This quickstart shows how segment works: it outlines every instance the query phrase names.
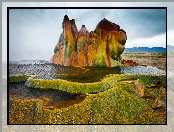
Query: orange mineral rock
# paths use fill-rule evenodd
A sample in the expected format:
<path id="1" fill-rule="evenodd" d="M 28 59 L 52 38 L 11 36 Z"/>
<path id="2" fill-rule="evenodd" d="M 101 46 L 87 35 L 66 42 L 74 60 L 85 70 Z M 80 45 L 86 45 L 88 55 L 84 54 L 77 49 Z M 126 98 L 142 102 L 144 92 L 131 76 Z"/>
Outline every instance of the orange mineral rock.
<path id="1" fill-rule="evenodd" d="M 95 30 L 89 33 L 84 24 L 78 32 L 74 19 L 70 20 L 69 19 L 67 15 L 65 15 L 64 19 L 62 24 L 63 32 L 60 36 L 59 41 L 55 48 L 55 52 L 51 60 L 52 63 L 58 64 L 62 64 L 66 66 L 91 66 L 108 67 L 112 67 L 116 66 L 121 54 L 123 53 L 125 46 L 125 45 L 127 38 L 126 32 L 124 30 L 120 29 L 120 26 L 105 19 L 101 20 L 97 25 Z"/>

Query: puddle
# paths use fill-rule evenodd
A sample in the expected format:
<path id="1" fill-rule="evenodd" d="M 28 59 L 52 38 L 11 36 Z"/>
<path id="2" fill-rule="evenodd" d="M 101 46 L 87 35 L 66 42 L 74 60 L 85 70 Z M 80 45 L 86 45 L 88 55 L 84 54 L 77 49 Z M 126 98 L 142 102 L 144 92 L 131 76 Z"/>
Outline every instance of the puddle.
<path id="1" fill-rule="evenodd" d="M 166 74 L 165 71 L 160 70 L 154 67 L 133 66 L 119 66 L 110 68 L 108 67 L 70 67 L 57 65 L 48 63 L 42 64 L 15 64 L 11 63 L 9 67 L 9 75 L 26 74 L 37 75 L 36 78 L 41 79 L 62 79 L 74 82 L 86 83 L 90 83 L 97 82 L 104 78 L 105 77 L 110 74 L 149 74 L 164 75 Z"/>
<path id="2" fill-rule="evenodd" d="M 137 66 L 133 67 L 116 67 L 112 68 L 96 67 L 66 67 L 58 65 L 48 64 L 50 63 L 45 63 L 43 64 L 10 64 L 9 71 L 10 75 L 26 74 L 37 75 L 35 78 L 42 79 L 62 79 L 74 82 L 89 83 L 98 82 L 109 74 L 128 74 L 126 73 L 135 74 L 150 74 L 154 73 L 157 75 L 162 75 L 166 73 L 161 71 L 161 70 L 150 67 Z M 21 100 L 20 101 L 16 103 L 14 108 L 16 108 L 20 108 L 15 106 L 20 104 L 22 100 L 29 100 L 38 99 L 42 101 L 42 105 L 48 115 L 51 114 L 47 110 L 53 110 L 57 109 L 66 108 L 75 104 L 78 104 L 85 100 L 86 96 L 87 95 L 74 94 L 58 90 L 52 89 L 48 89 L 30 88 L 25 85 L 25 81 L 20 83 L 9 83 L 8 88 L 9 99 L 10 98 L 17 99 Z M 89 108 L 88 104 L 85 104 L 78 108 L 83 111 L 83 107 L 84 109 L 84 113 L 79 113 L 79 115 L 82 114 L 82 116 L 91 116 L 91 113 L 89 113 Z M 153 109 L 155 113 L 159 114 L 164 114 L 167 108 L 163 107 L 159 107 Z M 18 109 L 17 113 L 13 108 L 11 111 L 16 113 L 16 115 L 11 114 L 10 116 L 15 119 L 19 119 L 17 115 L 21 115 L 21 113 Z M 124 79 L 120 81 L 122 81 L 127 83 L 131 83 L 138 78 L 132 78 L 130 79 Z M 145 96 L 141 98 L 146 99 L 149 101 L 154 100 L 154 97 L 146 96 Z M 154 85 L 154 79 L 152 78 L 158 78 L 156 77 L 152 77 L 148 80 L 150 80 L 149 84 L 153 83 Z M 161 86 L 163 83 L 157 81 L 156 84 Z M 39 117 L 43 117 L 45 113 L 41 116 L 39 111 L 37 116 Z M 34 107 L 30 109 L 36 109 L 36 108 L 35 104 L 30 104 Z M 25 119 L 29 121 L 29 119 L 27 118 L 22 118 L 22 122 Z M 28 104 L 25 106 L 29 108 Z M 86 115 L 86 110 L 88 114 L 90 115 Z M 109 112 L 111 111 L 107 111 L 105 112 Z M 59 120 L 62 119 L 61 117 Z M 159 79 L 161 79 L 160 76 Z M 26 116 L 28 116 L 27 113 Z M 128 84 L 131 85 L 133 84 Z M 27 101 L 25 102 L 28 103 Z M 22 105 L 21 108 L 23 107 Z M 50 111 L 53 112 L 55 111 Z M 53 118 L 55 117 L 54 115 Z M 70 118 L 72 117 L 67 117 Z"/>
<path id="3" fill-rule="evenodd" d="M 43 101 L 43 106 L 44 106 L 51 109 L 58 108 L 65 108 L 75 104 L 77 104 L 81 102 L 85 99 L 86 96 L 85 95 L 73 94 L 58 90 L 51 90 L 53 89 L 46 90 L 40 89 L 30 88 L 24 85 L 24 83 L 10 83 L 9 86 L 9 96 L 10 98 L 19 99 L 39 99 Z"/>

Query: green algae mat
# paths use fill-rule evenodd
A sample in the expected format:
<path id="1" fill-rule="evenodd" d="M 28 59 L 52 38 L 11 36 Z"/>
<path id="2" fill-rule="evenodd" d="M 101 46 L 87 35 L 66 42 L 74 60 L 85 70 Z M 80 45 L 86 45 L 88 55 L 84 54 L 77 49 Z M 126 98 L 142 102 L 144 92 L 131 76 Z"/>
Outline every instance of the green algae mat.
<path id="1" fill-rule="evenodd" d="M 110 74 L 104 77 L 97 82 L 88 83 L 77 82 L 61 79 L 43 79 L 39 78 L 35 75 L 24 74 L 9 76 L 10 86 L 10 92 L 11 90 L 9 97 L 9 124 L 166 124 L 166 75 L 147 75 L 139 74 L 135 75 L 131 74 Z M 52 90 L 56 93 L 56 91 L 60 91 L 65 92 L 67 98 L 63 100 L 64 99 L 55 100 L 61 95 L 59 94 L 53 97 L 51 95 L 47 96 L 40 98 L 41 95 L 38 94 L 37 98 L 29 97 L 25 97 L 21 95 L 12 96 L 16 88 L 16 92 L 20 85 L 16 85 L 15 82 L 22 82 L 23 87 L 20 89 L 29 89 L 30 93 L 27 91 L 23 93 L 36 94 L 32 91 L 39 90 L 37 93 L 44 91 L 48 92 Z"/>

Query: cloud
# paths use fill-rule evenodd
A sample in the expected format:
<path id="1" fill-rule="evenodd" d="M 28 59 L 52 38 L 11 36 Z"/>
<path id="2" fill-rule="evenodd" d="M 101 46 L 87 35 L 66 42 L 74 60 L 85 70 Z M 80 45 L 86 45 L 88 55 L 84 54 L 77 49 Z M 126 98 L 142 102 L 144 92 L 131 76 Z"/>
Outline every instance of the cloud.
<path id="1" fill-rule="evenodd" d="M 68 10 L 67 12 L 70 19 L 75 19 L 78 30 L 80 29 L 82 24 L 84 23 L 89 31 L 94 30 L 98 22 L 105 17 L 108 20 L 117 24 L 126 31 L 128 38 L 126 45 L 130 47 L 132 44 L 134 47 L 134 43 L 143 45 L 146 44 L 148 45 L 151 41 L 154 45 L 161 46 L 164 40 L 160 40 L 162 38 L 164 38 L 165 30 L 165 11 L 145 10 L 138 11 L 134 10 L 103 10 L 102 12 L 98 10 L 85 10 L 81 11 L 77 10 Z M 62 10 L 62 12 L 59 10 L 37 10 L 33 11 L 29 10 L 28 12 L 18 12 L 19 19 L 15 16 L 15 12 L 12 12 L 14 17 L 15 22 L 14 22 L 10 32 L 11 36 L 10 42 L 12 45 L 10 50 L 13 51 L 13 54 L 24 51 L 28 54 L 34 53 L 30 57 L 39 53 L 40 59 L 49 60 L 53 54 L 54 47 L 58 40 L 59 36 L 63 30 L 62 29 L 62 23 L 66 10 Z M 2 3 L 2 16 L 3 20 L 2 24 L 2 38 L 3 56 L 6 56 L 6 49 L 7 51 L 6 42 L 7 42 L 6 38 L 6 7 L 13 6 L 24 6 L 33 6 L 38 7 L 40 6 L 45 7 L 54 6 L 52 7 L 60 6 L 64 6 L 68 7 L 75 6 L 84 7 L 84 6 L 88 7 L 92 6 L 94 7 L 98 6 L 105 7 L 122 7 L 140 6 L 151 7 L 161 6 L 163 7 L 168 6 L 168 31 L 173 31 L 174 27 L 173 22 L 174 24 L 173 10 L 174 3 L 153 3 L 155 2 L 147 3 L 115 2 L 107 3 L 109 2 L 105 2 L 95 3 L 97 2 L 89 3 L 82 3 L 66 2 L 44 2 L 34 3 L 36 2 L 25 3 L 21 2 L 17 3 L 9 2 L 11 3 Z M 173 36 L 168 33 L 168 43 L 174 43 Z M 19 58 L 15 58 L 20 60 L 21 54 Z M 33 50 L 36 48 L 37 52 Z M 156 36 L 160 36 L 161 34 L 161 38 Z M 26 56 L 27 59 L 30 56 Z M 158 39 L 161 41 L 157 41 Z"/>
<path id="2" fill-rule="evenodd" d="M 127 41 L 125 46 L 126 48 L 133 47 L 151 47 L 149 48 L 154 47 L 166 47 L 166 34 L 160 34 L 162 35 L 157 35 L 150 38 L 142 38 L 135 40 L 128 42 L 130 41 Z"/>
<path id="3" fill-rule="evenodd" d="M 33 53 L 31 56 L 26 56 L 26 58 L 30 58 L 34 54 L 36 55 L 35 59 L 39 57 L 45 57 L 45 52 L 43 51 L 47 50 L 48 54 L 53 53 L 53 49 L 59 38 L 59 36 L 63 31 L 62 27 L 62 23 L 66 10 L 61 10 L 37 9 L 31 10 L 27 9 L 23 10 L 17 10 L 10 10 L 10 14 L 9 19 L 10 26 L 9 35 L 10 39 L 9 43 L 10 51 L 10 60 L 14 58 L 13 54 L 25 51 L 30 55 L 29 51 L 33 51 Z M 88 30 L 90 31 L 94 30 L 96 25 L 101 19 L 105 18 L 117 24 L 127 32 L 128 37 L 128 41 L 135 40 L 139 42 L 140 41 L 136 40 L 143 36 L 144 38 L 153 36 L 160 33 L 156 31 L 163 27 L 164 29 L 165 24 L 159 24 L 164 22 L 165 22 L 163 15 L 156 17 L 152 21 L 151 18 L 157 13 L 156 9 L 154 14 L 151 10 L 117 10 L 113 9 L 109 10 L 108 9 L 104 10 L 103 9 L 89 10 L 86 9 L 82 10 L 77 9 L 71 10 L 71 9 L 67 11 L 70 19 L 75 19 L 78 30 L 80 29 L 82 24 L 85 24 Z M 154 23 L 155 20 L 158 21 L 158 28 L 154 28 L 155 24 Z M 47 59 L 52 57 L 50 56 L 44 58 Z M 124 22 L 120 26 L 121 21 Z M 162 14 L 163 12 L 158 11 Z M 36 50 L 39 52 L 34 52 Z M 139 20 L 136 19 L 139 18 Z"/>
<path id="4" fill-rule="evenodd" d="M 31 59 L 35 59 L 50 60 L 54 52 L 54 47 L 56 44 L 58 40 L 60 33 L 63 31 L 61 25 L 62 27 L 62 19 L 64 14 L 62 14 L 62 16 L 55 11 L 45 10 L 23 10 L 22 12 L 19 10 L 12 10 L 10 17 L 10 22 L 9 28 L 10 26 L 9 33 L 9 59 L 12 60 Z M 61 17 L 56 17 L 56 16 L 60 16 Z"/>

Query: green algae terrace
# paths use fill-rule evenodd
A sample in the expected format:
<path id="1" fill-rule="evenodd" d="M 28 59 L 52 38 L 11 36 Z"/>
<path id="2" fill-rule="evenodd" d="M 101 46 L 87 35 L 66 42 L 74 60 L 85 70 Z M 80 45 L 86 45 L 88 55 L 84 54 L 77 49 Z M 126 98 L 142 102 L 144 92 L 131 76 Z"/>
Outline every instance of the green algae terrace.
<path id="1" fill-rule="evenodd" d="M 152 77 L 147 75 L 127 75 L 123 74 L 121 75 L 109 75 L 109 76 L 104 78 L 103 80 L 99 82 L 89 83 L 84 83 L 72 82 L 60 79 L 47 80 L 41 79 L 34 79 L 33 77 L 29 77 L 25 84 L 25 85 L 29 87 L 37 88 L 50 89 L 48 88 L 54 89 L 58 89 L 64 91 L 66 91 L 72 93 L 78 93 L 83 94 L 92 93 L 96 93 L 104 91 L 117 85 L 117 82 L 123 80 L 135 80 L 135 78 L 140 78 L 143 83 L 148 84 L 148 83 Z M 164 77 L 163 75 L 163 79 L 165 79 Z M 145 81 L 142 80 L 144 79 Z"/>
<path id="2" fill-rule="evenodd" d="M 148 75 L 116 74 L 111 74 L 106 76 L 98 82 L 88 83 L 73 82 L 61 79 L 39 79 L 35 76 L 24 75 L 20 75 L 16 76 L 17 79 L 13 76 L 8 79 L 12 82 L 19 81 L 26 81 L 25 83 L 28 87 L 40 89 L 44 90 L 55 89 L 75 94 L 86 95 L 83 101 L 79 103 L 71 105 L 65 108 L 57 108 L 53 105 L 54 106 L 43 106 L 43 101 L 39 99 L 28 99 L 22 100 L 15 98 L 10 98 L 10 112 L 9 112 L 11 124 L 166 124 L 166 112 L 156 112 L 152 107 L 154 102 L 139 96 L 135 88 L 135 81 L 138 81 L 144 88 L 144 95 L 153 97 L 158 98 L 164 107 L 166 106 L 165 102 L 166 98 L 165 91 L 164 87 L 166 87 L 166 76 L 164 75 L 156 76 L 158 75 Z M 157 87 L 157 90 L 153 92 L 153 87 Z M 24 117 L 18 118 L 21 114 L 22 112 Z M 160 79 L 161 84 L 157 84 Z M 152 86 L 151 92 L 148 91 Z M 27 108 L 25 110 L 21 108 Z M 31 116 L 28 118 L 29 114 Z"/>

